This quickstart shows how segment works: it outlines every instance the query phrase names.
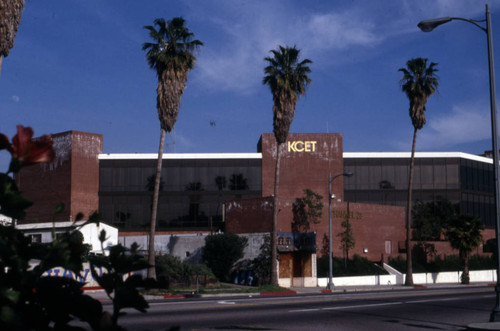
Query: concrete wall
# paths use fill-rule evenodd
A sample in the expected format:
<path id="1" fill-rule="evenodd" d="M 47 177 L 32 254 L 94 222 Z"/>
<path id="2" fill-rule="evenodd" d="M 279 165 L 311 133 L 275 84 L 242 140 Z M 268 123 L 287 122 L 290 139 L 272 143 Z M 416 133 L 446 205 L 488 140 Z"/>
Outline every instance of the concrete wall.
<path id="1" fill-rule="evenodd" d="M 206 233 L 199 233 L 197 234 L 159 234 L 155 236 L 155 250 L 157 254 L 171 254 L 183 260 L 188 260 L 194 263 L 202 263 L 202 249 L 205 244 L 205 238 L 210 234 Z M 240 234 L 248 239 L 248 245 L 245 249 L 243 259 L 252 259 L 256 257 L 260 254 L 260 248 L 264 241 L 264 237 L 269 233 L 252 233 L 248 234 Z M 149 239 L 149 235 L 145 234 L 120 236 L 117 241 L 126 247 L 130 247 L 134 242 L 138 244 L 141 250 L 147 251 Z"/>
<path id="2" fill-rule="evenodd" d="M 116 228 L 101 222 L 99 225 L 95 224 L 88 224 L 80 228 L 79 230 L 82 234 L 84 238 L 84 244 L 91 245 L 91 252 L 99 254 L 102 254 L 101 243 L 99 240 L 99 235 L 102 230 L 106 231 L 106 239 L 103 244 L 104 248 L 118 244 L 118 229 Z M 83 220 L 75 223 L 71 222 L 44 223 L 24 224 L 17 225 L 16 228 L 22 231 L 26 236 L 35 235 L 41 235 L 41 243 L 47 243 L 53 241 L 52 233 L 54 224 L 55 226 L 55 233 L 61 233 L 72 230 L 75 226 L 79 226 L 85 222 Z"/>
<path id="3" fill-rule="evenodd" d="M 333 277 L 332 280 L 335 286 L 356 286 L 395 285 L 403 285 L 405 279 L 404 274 L 400 278 L 395 275 L 365 276 L 347 277 Z M 460 284 L 461 282 L 460 277 L 462 272 L 457 271 L 455 272 L 427 273 L 419 273 L 413 274 L 414 285 L 446 284 Z M 483 270 L 479 271 L 470 271 L 470 282 L 488 282 L 495 283 L 497 279 L 496 274 L 496 270 Z M 326 287 L 328 282 L 328 278 L 317 278 L 317 287 Z"/>
<path id="4" fill-rule="evenodd" d="M 383 285 L 385 286 L 404 285 L 404 277 L 403 282 L 399 281 L 395 275 L 381 275 L 379 276 L 334 277 L 332 279 L 334 286 L 374 286 Z M 91 274 L 90 269 L 88 264 L 84 264 L 82 275 L 76 275 L 70 271 L 59 268 L 54 268 L 44 273 L 44 276 L 50 276 L 69 277 L 84 283 L 84 290 L 94 290 L 99 287 L 98 283 L 94 280 Z M 415 285 L 444 284 L 460 284 L 460 272 L 448 272 L 435 275 L 425 274 L 414 274 L 413 276 Z M 470 282 L 485 282 L 496 283 L 496 270 L 483 270 L 481 271 L 470 271 Z M 328 282 L 328 278 L 317 278 L 305 277 L 307 278 L 294 280 L 294 286 L 303 287 L 317 287 L 326 288 Z M 287 287 L 291 287 L 291 280 L 288 278 L 284 279 L 280 279 L 280 286 Z M 99 275 L 106 271 L 103 269 L 97 269 Z"/>

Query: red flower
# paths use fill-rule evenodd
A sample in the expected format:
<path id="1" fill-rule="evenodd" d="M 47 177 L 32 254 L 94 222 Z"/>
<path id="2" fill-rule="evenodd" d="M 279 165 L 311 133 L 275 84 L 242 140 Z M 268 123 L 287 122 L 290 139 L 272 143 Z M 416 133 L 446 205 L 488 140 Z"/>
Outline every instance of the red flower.
<path id="1" fill-rule="evenodd" d="M 32 139 L 33 135 L 33 131 L 31 127 L 24 127 L 21 125 L 17 125 L 17 133 L 12 140 L 12 146 L 4 147 L 11 152 L 13 158 L 18 160 L 20 166 L 34 164 L 34 163 L 49 162 L 53 160 L 55 156 L 55 153 L 52 147 L 53 143 L 50 136 L 45 135 L 36 139 Z M 3 138 L 0 137 L 0 148 L 2 145 Z"/>

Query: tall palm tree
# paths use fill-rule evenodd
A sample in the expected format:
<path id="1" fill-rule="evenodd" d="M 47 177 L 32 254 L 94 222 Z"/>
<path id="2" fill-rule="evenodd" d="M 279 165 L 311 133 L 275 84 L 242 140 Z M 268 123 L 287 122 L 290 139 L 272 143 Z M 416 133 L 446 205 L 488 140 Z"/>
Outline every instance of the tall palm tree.
<path id="1" fill-rule="evenodd" d="M 308 76 L 311 71 L 307 64 L 313 63 L 308 59 L 299 62 L 300 50 L 295 47 L 284 46 L 280 46 L 275 50 L 270 50 L 274 57 L 266 57 L 264 60 L 269 64 L 264 68 L 265 75 L 263 79 L 263 84 L 268 85 L 273 96 L 273 129 L 275 138 L 277 143 L 273 206 L 273 218 L 271 240 L 271 283 L 276 285 L 278 284 L 277 265 L 276 238 L 278 207 L 278 192 L 280 168 L 280 148 L 286 141 L 294 115 L 295 109 L 299 96 L 304 95 L 307 87 L 312 82 Z"/>
<path id="2" fill-rule="evenodd" d="M 484 228 L 484 227 L 479 218 L 469 215 L 464 215 L 462 214 L 452 219 L 447 226 L 446 231 L 446 236 L 451 246 L 459 251 L 459 256 L 463 264 L 463 272 L 461 278 L 461 284 L 470 284 L 469 269 L 469 259 L 472 252 L 475 249 L 482 243 L 482 236 L 481 232 Z"/>
<path id="3" fill-rule="evenodd" d="M 161 134 L 154 188 L 148 256 L 150 267 L 148 271 L 148 277 L 156 279 L 154 243 L 160 182 L 161 178 L 162 159 L 165 134 L 173 129 L 179 112 L 180 100 L 186 85 L 188 73 L 194 67 L 196 60 L 194 53 L 203 43 L 198 40 L 193 40 L 194 34 L 186 27 L 184 18 L 177 17 L 167 21 L 161 18 L 154 20 L 154 26 L 145 26 L 153 42 L 145 42 L 141 48 L 146 52 L 146 56 L 149 66 L 156 71 L 158 80 L 157 91 L 157 109 L 161 127 Z"/>
<path id="4" fill-rule="evenodd" d="M 414 129 L 410 165 L 407 203 L 406 218 L 406 241 L 407 263 L 405 285 L 413 285 L 412 259 L 411 242 L 411 222 L 412 200 L 412 190 L 413 180 L 414 160 L 417 132 L 418 130 L 422 129 L 426 122 L 425 114 L 427 101 L 429 97 L 437 91 L 438 85 L 437 75 L 435 74 L 438 70 L 434 67 L 438 64 L 432 62 L 427 66 L 427 59 L 423 58 L 417 58 L 407 61 L 406 68 L 401 68 L 397 71 L 403 72 L 403 77 L 400 82 L 402 90 L 407 96 L 409 100 L 409 113 Z"/>
<path id="5" fill-rule="evenodd" d="M 25 0 L 2 0 L 0 3 L 0 73 L 1 71 L 2 61 L 3 57 L 8 57 L 10 50 L 14 45 L 14 41 L 18 28 L 21 18 L 21 14 L 24 8 Z"/>

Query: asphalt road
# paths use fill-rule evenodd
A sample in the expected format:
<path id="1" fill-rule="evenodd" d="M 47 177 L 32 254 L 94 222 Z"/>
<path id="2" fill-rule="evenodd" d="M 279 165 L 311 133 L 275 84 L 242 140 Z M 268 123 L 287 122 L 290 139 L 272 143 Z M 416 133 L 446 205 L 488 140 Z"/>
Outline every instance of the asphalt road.
<path id="1" fill-rule="evenodd" d="M 371 330 L 464 330 L 470 323 L 487 322 L 496 299 L 493 287 L 480 287 L 470 288 L 410 290 L 402 291 L 322 294 L 308 295 L 235 298 L 228 297 L 213 299 L 191 300 L 167 300 L 151 302 L 147 313 L 143 314 L 130 310 L 119 319 L 119 324 L 129 330 L 167 330 L 173 326 L 178 326 L 183 330 Z"/>

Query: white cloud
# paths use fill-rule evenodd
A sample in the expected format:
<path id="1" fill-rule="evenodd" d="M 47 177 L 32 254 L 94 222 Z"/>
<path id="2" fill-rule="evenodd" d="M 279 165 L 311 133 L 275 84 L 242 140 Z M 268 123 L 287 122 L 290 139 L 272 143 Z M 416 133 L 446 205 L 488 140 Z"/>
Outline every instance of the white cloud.
<path id="1" fill-rule="evenodd" d="M 268 55 L 271 49 L 276 49 L 278 45 L 295 45 L 303 51 L 302 58 L 310 58 L 315 63 L 317 58 L 325 58 L 327 53 L 331 56 L 332 52 L 345 50 L 350 47 L 370 47 L 376 45 L 383 39 L 374 32 L 375 26 L 358 11 L 347 11 L 323 13 L 303 11 L 305 5 L 295 12 L 286 2 L 281 3 L 273 2 L 263 2 L 258 5 L 247 3 L 244 11 L 239 7 L 234 8 L 230 6 L 220 9 L 225 15 L 217 15 L 217 20 L 213 19 L 210 24 L 215 26 L 215 30 L 224 33 L 216 37 L 221 45 L 215 45 L 208 42 L 198 58 L 197 71 L 193 78 L 200 84 L 206 84 L 206 88 L 217 90 L 230 90 L 242 93 L 252 93 L 261 83 L 265 64 L 263 58 Z"/>
<path id="2" fill-rule="evenodd" d="M 318 51 L 325 50 L 337 50 L 344 49 L 351 46 L 372 46 L 378 43 L 383 38 L 377 37 L 374 31 L 375 25 L 368 20 L 361 20 L 358 14 L 353 12 L 349 13 L 344 12 L 340 14 L 333 13 L 323 14 L 316 14 L 309 17 L 305 31 L 302 36 L 305 43 L 314 50 Z M 306 39 L 308 35 L 310 39 Z"/>
<path id="3" fill-rule="evenodd" d="M 490 138 L 491 136 L 491 122 L 489 112 L 486 108 L 472 107 L 455 106 L 451 113 L 439 117 L 434 119 L 427 124 L 421 132 L 421 137 L 417 142 L 419 150 L 430 150 L 450 147 L 465 143 L 471 143 Z"/>
<path id="4" fill-rule="evenodd" d="M 232 91 L 251 95 L 261 84 L 265 64 L 263 58 L 279 45 L 295 45 L 302 50 L 302 56 L 313 61 L 313 71 L 329 66 L 342 64 L 353 60 L 353 53 L 357 61 L 375 56 L 384 44 L 402 36 L 421 33 L 416 27 L 417 22 L 422 19 L 444 16 L 456 16 L 481 18 L 484 13 L 484 1 L 454 0 L 397 1 L 383 6 L 371 0 L 359 0 L 348 3 L 330 3 L 321 7 L 316 3 L 298 5 L 294 2 L 284 1 L 225 1 L 221 0 L 207 3 L 201 1 L 191 8 L 190 17 L 195 22 L 201 23 L 207 33 L 194 32 L 206 43 L 199 54 L 197 66 L 192 76 L 193 81 L 208 90 L 217 91 Z"/>
<path id="5" fill-rule="evenodd" d="M 14 95 L 11 97 L 12 101 L 16 102 L 16 103 L 20 101 L 20 97 L 16 95 Z"/>

